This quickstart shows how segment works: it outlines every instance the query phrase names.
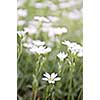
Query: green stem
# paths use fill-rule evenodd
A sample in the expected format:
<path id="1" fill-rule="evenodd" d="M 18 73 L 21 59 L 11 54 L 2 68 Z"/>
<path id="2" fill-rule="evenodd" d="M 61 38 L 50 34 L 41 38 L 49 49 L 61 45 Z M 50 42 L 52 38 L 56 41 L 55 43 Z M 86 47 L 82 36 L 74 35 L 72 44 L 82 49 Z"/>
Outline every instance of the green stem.
<path id="1" fill-rule="evenodd" d="M 72 86 L 72 75 L 71 73 L 70 80 L 70 88 L 68 89 L 73 89 L 71 88 Z M 69 93 L 68 97 L 68 100 L 70 100 L 71 96 L 70 94 Z M 69 90 L 69 92 L 70 93 L 70 91 L 73 91 L 71 90 Z"/>
<path id="2" fill-rule="evenodd" d="M 78 100 L 80 100 L 81 94 L 82 94 L 82 90 L 81 88 L 79 95 L 78 96 Z"/>
<path id="3" fill-rule="evenodd" d="M 37 93 L 37 89 L 34 93 L 34 100 L 36 100 Z"/>
<path id="4" fill-rule="evenodd" d="M 18 54 L 17 61 L 18 62 L 22 53 L 22 44 L 20 44 L 20 48 L 19 46 L 20 50 Z"/>

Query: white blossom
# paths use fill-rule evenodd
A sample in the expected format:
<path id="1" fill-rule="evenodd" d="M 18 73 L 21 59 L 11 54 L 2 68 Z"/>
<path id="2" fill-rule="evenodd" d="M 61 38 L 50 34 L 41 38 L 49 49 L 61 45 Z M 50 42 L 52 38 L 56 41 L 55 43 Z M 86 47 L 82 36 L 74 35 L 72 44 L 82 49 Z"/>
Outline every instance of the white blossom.
<path id="1" fill-rule="evenodd" d="M 39 46 L 39 47 L 34 45 L 31 49 L 30 47 L 30 52 L 40 54 L 45 54 L 50 52 L 51 50 L 51 48 L 49 47 L 43 46 Z"/>
<path id="2" fill-rule="evenodd" d="M 17 13 L 18 15 L 19 16 L 26 17 L 28 13 L 26 9 L 18 9 Z"/>
<path id="3" fill-rule="evenodd" d="M 33 46 L 33 44 L 31 43 L 23 43 L 23 46 L 28 48 L 32 48 Z"/>
<path id="4" fill-rule="evenodd" d="M 49 82 L 47 83 L 51 83 L 54 84 L 56 80 L 57 81 L 61 80 L 61 78 L 56 76 L 58 75 L 54 73 L 53 72 L 50 76 L 50 74 L 46 72 L 47 73 L 43 74 L 44 78 L 43 76 L 42 80 L 47 81 Z"/>
<path id="5" fill-rule="evenodd" d="M 54 16 L 48 16 L 48 19 L 53 22 L 55 22 L 59 20 L 59 18 Z"/>
<path id="6" fill-rule="evenodd" d="M 33 6 L 39 9 L 44 8 L 45 8 L 44 3 L 36 2 L 38 3 L 34 3 Z"/>
<path id="7" fill-rule="evenodd" d="M 45 22 L 49 22 L 49 19 L 45 18 L 47 17 L 41 16 L 34 16 L 34 20 L 42 21 Z"/>
<path id="8" fill-rule="evenodd" d="M 65 54 L 65 52 L 60 52 L 57 56 L 62 62 L 68 55 L 69 54 Z"/>
<path id="9" fill-rule="evenodd" d="M 25 34 L 27 32 L 23 31 L 17 31 L 17 34 L 20 36 Z"/>
<path id="10" fill-rule="evenodd" d="M 45 42 L 43 41 L 37 40 L 33 40 L 32 43 L 37 46 L 41 46 L 45 45 Z"/>
<path id="11" fill-rule="evenodd" d="M 61 43 L 68 46 L 70 46 L 71 42 L 70 44 L 70 41 L 65 41 Z"/>
<path id="12" fill-rule="evenodd" d="M 25 24 L 27 22 L 24 20 L 18 20 L 17 23 L 18 26 L 21 26 Z"/>
<path id="13" fill-rule="evenodd" d="M 29 27 L 25 27 L 24 30 L 30 34 L 36 34 L 37 30 L 35 26 L 27 26 Z"/>
<path id="14" fill-rule="evenodd" d="M 60 35 L 66 33 L 68 31 L 67 28 L 63 27 L 50 27 L 49 30 L 49 36 L 58 35 Z"/>
<path id="15" fill-rule="evenodd" d="M 77 56 L 82 57 L 83 55 L 83 50 L 82 46 L 81 46 L 75 42 L 65 41 L 61 43 L 65 45 L 66 45 L 71 52 L 72 53 L 76 55 L 77 53 Z"/>

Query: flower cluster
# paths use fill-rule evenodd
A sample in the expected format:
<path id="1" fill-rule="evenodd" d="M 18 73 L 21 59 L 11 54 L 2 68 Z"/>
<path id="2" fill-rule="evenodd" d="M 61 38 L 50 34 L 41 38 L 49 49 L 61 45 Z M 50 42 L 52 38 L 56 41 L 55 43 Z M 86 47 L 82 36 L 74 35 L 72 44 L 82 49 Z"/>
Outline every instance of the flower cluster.
<path id="1" fill-rule="evenodd" d="M 23 45 L 28 48 L 29 52 L 32 52 L 30 53 L 35 54 L 36 53 L 40 55 L 41 54 L 45 54 L 51 52 L 51 48 L 50 47 L 46 47 L 45 44 L 45 42 L 44 41 L 36 40 L 31 40 L 27 43 L 24 43 Z"/>
<path id="2" fill-rule="evenodd" d="M 83 55 L 83 50 L 82 46 L 81 46 L 75 42 L 65 41 L 61 43 L 65 45 L 66 45 L 71 52 L 71 53 L 76 54 L 78 55 L 76 56 L 82 57 Z"/>

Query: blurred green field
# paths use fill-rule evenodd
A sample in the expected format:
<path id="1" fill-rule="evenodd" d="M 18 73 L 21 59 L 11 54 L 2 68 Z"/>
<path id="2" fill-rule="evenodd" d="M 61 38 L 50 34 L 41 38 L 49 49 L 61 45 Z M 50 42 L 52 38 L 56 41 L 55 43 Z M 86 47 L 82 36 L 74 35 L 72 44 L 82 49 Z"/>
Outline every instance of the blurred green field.
<path id="1" fill-rule="evenodd" d="M 69 41 L 74 42 L 81 46 L 83 45 L 83 33 L 82 6 L 82 0 L 18 0 L 17 3 L 17 12 L 18 10 L 17 17 L 17 57 L 18 55 L 17 62 L 17 96 L 18 100 L 83 100 L 83 57 L 78 57 L 77 54 L 73 54 L 69 51 L 67 46 L 62 44 L 62 42 L 66 40 Z M 44 41 L 45 43 L 46 48 L 49 47 L 51 48 L 51 52 L 44 54 L 39 54 L 30 52 L 30 48 L 28 48 L 30 44 L 33 40 L 37 40 Z M 61 79 L 60 81 L 56 81 L 54 85 L 50 84 L 49 83 L 42 80 L 43 75 L 45 72 L 52 73 L 58 73 L 58 75 Z M 68 57 L 63 61 L 59 61 L 61 60 L 57 57 L 58 52 L 63 52 L 68 53 Z M 61 69 L 62 73 L 59 73 L 59 65 L 60 63 L 62 67 Z M 51 90 L 52 86 L 53 87 L 53 91 L 48 91 Z M 69 60 L 71 63 L 70 65 L 68 62 Z"/>

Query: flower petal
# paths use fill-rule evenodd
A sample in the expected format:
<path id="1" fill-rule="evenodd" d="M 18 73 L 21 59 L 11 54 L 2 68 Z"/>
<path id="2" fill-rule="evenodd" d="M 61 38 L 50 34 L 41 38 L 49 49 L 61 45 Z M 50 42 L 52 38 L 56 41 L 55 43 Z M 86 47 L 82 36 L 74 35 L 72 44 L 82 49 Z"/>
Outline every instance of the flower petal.
<path id="1" fill-rule="evenodd" d="M 47 82 L 54 84 L 56 82 L 54 81 L 50 80 Z"/>
<path id="2" fill-rule="evenodd" d="M 59 77 L 58 77 L 54 79 L 54 81 L 58 81 L 62 79 Z"/>
<path id="3" fill-rule="evenodd" d="M 54 79 L 57 75 L 58 74 L 52 73 L 51 76 L 52 79 Z"/>
<path id="4" fill-rule="evenodd" d="M 46 78 L 42 78 L 42 80 L 47 81 L 49 80 Z"/>
<path id="5" fill-rule="evenodd" d="M 50 79 L 50 74 L 46 72 L 45 74 L 42 74 L 49 79 Z"/>

